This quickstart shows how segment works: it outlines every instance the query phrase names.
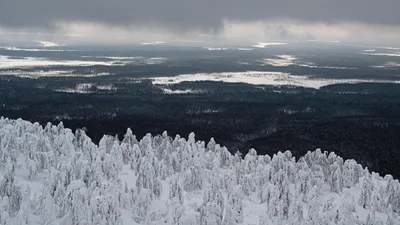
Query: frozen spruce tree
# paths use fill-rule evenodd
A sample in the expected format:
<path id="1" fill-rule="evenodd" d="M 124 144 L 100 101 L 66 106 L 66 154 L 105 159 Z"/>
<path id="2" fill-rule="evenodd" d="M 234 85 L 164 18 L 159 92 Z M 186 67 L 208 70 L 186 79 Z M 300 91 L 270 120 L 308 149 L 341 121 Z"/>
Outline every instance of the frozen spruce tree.
<path id="1" fill-rule="evenodd" d="M 222 210 L 217 203 L 213 202 L 209 202 L 205 204 L 200 208 L 200 225 L 220 225 L 222 221 Z"/>
<path id="2" fill-rule="evenodd" d="M 178 177 L 174 176 L 175 177 L 172 177 L 170 181 L 169 196 L 169 200 L 177 199 L 181 205 L 182 203 L 183 205 L 184 201 L 183 190 L 182 185 L 181 185 L 179 180 Z"/>
<path id="3" fill-rule="evenodd" d="M 140 223 L 144 221 L 148 218 L 148 214 L 150 210 L 151 202 L 151 196 L 150 191 L 144 188 L 141 188 L 137 197 L 134 201 L 134 203 L 132 207 L 132 215 L 134 220 L 138 223 Z"/>
<path id="4" fill-rule="evenodd" d="M 221 224 L 223 217 L 224 207 L 225 205 L 223 196 L 221 191 L 219 190 L 218 185 L 218 181 L 214 180 L 211 185 L 207 186 L 205 191 L 204 192 L 203 197 L 203 201 L 199 209 L 200 213 L 200 218 L 201 224 Z"/>
<path id="5" fill-rule="evenodd" d="M 20 208 L 22 201 L 22 195 L 20 186 L 16 184 L 15 179 L 15 166 L 13 162 L 12 161 L 8 161 L 4 174 L 4 176 L 2 180 L 0 180 L 0 196 L 3 197 L 3 202 L 4 200 L 5 196 L 8 201 L 8 211 L 10 215 L 11 216 L 15 216 L 20 209 Z"/>
<path id="6" fill-rule="evenodd" d="M 151 198 L 159 198 L 161 194 L 162 190 L 162 187 L 160 182 L 157 176 L 156 175 L 155 169 L 151 163 L 151 158 L 145 157 L 143 157 L 140 162 L 138 168 L 138 174 L 136 182 L 136 187 L 139 189 L 146 189 L 151 192 L 149 193 Z"/>
<path id="7" fill-rule="evenodd" d="M 222 224 L 225 225 L 234 225 L 243 223 L 244 219 L 243 204 L 243 195 L 241 191 L 242 187 L 241 186 L 237 186 L 229 193 L 228 194 L 227 200 L 225 208 L 225 216 L 224 216 Z"/>
<path id="8" fill-rule="evenodd" d="M 36 210 L 36 211 L 39 215 L 40 220 L 41 224 L 45 225 L 49 225 L 53 224 L 56 220 L 59 214 L 59 206 L 56 204 L 47 187 L 45 187 L 42 192 L 39 198 L 38 203 Z"/>
<path id="9" fill-rule="evenodd" d="M 362 188 L 361 195 L 360 195 L 358 203 L 364 208 L 366 209 L 370 209 L 372 206 L 372 201 L 373 185 L 371 175 L 367 174 L 364 178 L 363 182 L 362 183 Z"/>
<path id="10" fill-rule="evenodd" d="M 183 220 L 185 209 L 180 202 L 179 202 L 177 198 L 173 198 L 169 200 L 168 199 L 167 204 L 168 211 L 167 213 L 165 223 L 169 224 L 170 225 L 183 225 L 187 224 Z"/>

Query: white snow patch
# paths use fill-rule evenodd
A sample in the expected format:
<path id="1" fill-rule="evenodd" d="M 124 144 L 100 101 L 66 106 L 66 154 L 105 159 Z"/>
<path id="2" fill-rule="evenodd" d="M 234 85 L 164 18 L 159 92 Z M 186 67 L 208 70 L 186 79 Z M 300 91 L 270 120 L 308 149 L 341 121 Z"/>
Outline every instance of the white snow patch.
<path id="1" fill-rule="evenodd" d="M 52 66 L 91 66 L 100 65 L 109 66 L 113 66 L 113 62 L 95 61 L 72 60 L 51 60 L 46 58 L 32 57 L 12 57 L 1 55 L 0 56 L 0 69 L 21 68 L 43 67 Z"/>
<path id="2" fill-rule="evenodd" d="M 167 59 L 163 57 L 153 57 L 151 58 L 145 59 L 144 62 L 147 62 L 145 63 L 149 65 L 154 64 L 160 64 L 165 62 L 166 60 L 167 62 Z"/>
<path id="3" fill-rule="evenodd" d="M 61 46 L 53 42 L 47 41 L 37 41 L 35 42 L 39 43 L 44 47 L 56 47 Z"/>
<path id="4" fill-rule="evenodd" d="M 371 83 L 400 83 L 400 81 L 364 79 L 339 79 L 319 78 L 315 78 L 308 76 L 293 75 L 288 73 L 278 72 L 250 71 L 246 72 L 234 72 L 212 73 L 206 73 L 186 74 L 170 77 L 157 77 L 151 78 L 153 85 L 165 85 L 176 84 L 184 82 L 209 81 L 233 83 L 246 83 L 256 85 L 265 85 L 282 86 L 286 85 L 291 86 L 295 86 L 318 89 L 325 86 L 335 84 L 342 84 Z"/>
<path id="5" fill-rule="evenodd" d="M 226 51 L 229 49 L 225 47 L 204 47 L 202 48 L 210 51 Z"/>
<path id="6" fill-rule="evenodd" d="M 105 66 L 116 66 L 134 64 L 143 64 L 148 65 L 159 64 L 163 63 L 168 59 L 160 57 L 148 58 L 140 57 L 109 57 L 112 61 L 107 60 L 103 61 L 97 60 L 54 60 L 46 58 L 34 57 L 13 57 L 4 55 L 0 55 L 0 69 L 23 68 L 45 67 L 54 66 L 94 66 L 98 65 Z"/>
<path id="7" fill-rule="evenodd" d="M 46 71 L 40 70 L 32 71 L 12 70 L 0 70 L 0 76 L 14 76 L 28 78 L 50 77 L 55 76 L 53 77 L 60 76 L 78 76 L 76 75 L 75 73 L 74 75 L 72 70 L 56 70 Z"/>
<path id="8" fill-rule="evenodd" d="M 68 89 L 55 89 L 54 91 L 60 92 L 71 93 L 83 93 L 85 94 L 90 93 L 94 93 L 93 88 L 95 88 L 99 90 L 104 90 L 113 91 L 117 90 L 117 88 L 111 84 L 107 85 L 102 85 L 91 83 L 80 83 L 82 84 L 77 84 L 74 89 L 66 88 Z"/>
<path id="9" fill-rule="evenodd" d="M 180 90 L 174 90 L 166 88 L 162 88 L 163 92 L 166 94 L 188 94 L 201 93 L 202 91 L 190 89 Z"/>
<path id="10" fill-rule="evenodd" d="M 315 65 L 312 63 L 305 63 L 301 64 L 295 64 L 302 67 L 314 68 L 331 69 L 348 70 L 356 70 L 359 68 L 351 67 L 343 67 L 327 66 L 319 66 Z"/>
<path id="11" fill-rule="evenodd" d="M 296 58 L 294 56 L 288 55 L 277 55 L 278 59 L 264 59 L 264 63 L 268 65 L 280 67 L 292 65 L 296 64 L 295 63 Z"/>
<path id="12" fill-rule="evenodd" d="M 261 48 L 265 48 L 269 46 L 284 45 L 288 44 L 287 43 L 275 42 L 257 42 L 257 44 L 256 45 L 252 45 L 252 47 Z"/>
<path id="13" fill-rule="evenodd" d="M 60 52 L 71 51 L 73 52 L 78 50 L 74 50 L 58 49 L 45 49 L 31 48 L 27 48 L 11 47 L 0 47 L 0 49 L 6 50 L 9 51 L 18 51 L 35 52 Z"/>
<path id="14" fill-rule="evenodd" d="M 81 56 L 81 58 L 98 59 L 102 59 L 113 60 L 115 61 L 107 61 L 114 64 L 137 65 L 148 65 L 159 64 L 163 63 L 168 60 L 166 59 L 168 58 L 160 57 L 154 57 L 148 58 L 140 56 Z"/>
<path id="15" fill-rule="evenodd" d="M 400 67 L 400 63 L 398 62 L 389 62 L 382 65 L 375 66 L 371 66 L 369 67 L 378 68 L 384 68 L 388 69 L 389 68 L 393 68 Z"/>
<path id="16" fill-rule="evenodd" d="M 238 50 L 243 51 L 250 51 L 255 49 L 253 48 L 238 48 Z"/>
<path id="17" fill-rule="evenodd" d="M 146 42 L 140 44 L 142 45 L 157 45 L 164 44 L 167 42 L 158 41 L 154 41 L 156 42 Z"/>
<path id="18" fill-rule="evenodd" d="M 400 53 L 397 52 L 393 53 L 360 53 L 365 55 L 380 56 L 387 56 L 396 57 L 400 57 Z"/>
<path id="19" fill-rule="evenodd" d="M 283 67 L 292 65 L 296 65 L 302 67 L 314 68 L 333 69 L 339 69 L 354 70 L 359 68 L 349 67 L 343 67 L 323 66 L 318 66 L 313 63 L 309 62 L 302 62 L 298 60 L 295 56 L 289 55 L 277 55 L 275 56 L 279 58 L 270 59 L 266 58 L 262 60 L 263 65 L 266 65 L 278 67 Z"/>
<path id="20" fill-rule="evenodd" d="M 124 56 L 81 56 L 81 58 L 103 59 L 120 60 L 126 61 L 129 60 L 133 60 L 142 59 L 145 57 L 137 56 L 128 56 L 130 57 Z"/>

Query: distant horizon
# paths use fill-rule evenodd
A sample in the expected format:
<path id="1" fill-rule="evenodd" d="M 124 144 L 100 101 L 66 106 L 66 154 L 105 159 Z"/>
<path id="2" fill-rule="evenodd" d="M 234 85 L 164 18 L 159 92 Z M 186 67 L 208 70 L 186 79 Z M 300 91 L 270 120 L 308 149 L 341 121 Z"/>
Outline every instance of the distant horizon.
<path id="1" fill-rule="evenodd" d="M 400 44 L 360 44 L 356 42 L 350 41 L 320 40 L 315 39 L 305 40 L 295 40 L 291 41 L 283 40 L 273 40 L 245 41 L 241 42 L 231 41 L 206 41 L 184 40 L 172 40 L 166 41 L 155 39 L 157 40 L 144 40 L 132 41 L 128 43 L 124 42 L 119 43 L 105 42 L 100 42 L 96 43 L 90 42 L 66 41 L 42 38 L 43 39 L 37 38 L 30 40 L 5 41 L 0 39 L 0 48 L 11 47 L 24 47 L 31 48 L 35 47 L 40 48 L 58 48 L 81 47 L 113 47 L 111 46 L 120 47 L 136 47 L 140 46 L 145 47 L 189 47 L 212 48 L 236 48 L 234 47 L 254 49 L 276 47 L 290 47 L 291 44 L 301 44 L 306 45 L 311 48 L 316 47 L 315 43 L 321 46 L 327 47 L 331 46 L 332 48 L 341 47 L 363 47 L 368 48 L 391 49 L 400 49 Z"/>

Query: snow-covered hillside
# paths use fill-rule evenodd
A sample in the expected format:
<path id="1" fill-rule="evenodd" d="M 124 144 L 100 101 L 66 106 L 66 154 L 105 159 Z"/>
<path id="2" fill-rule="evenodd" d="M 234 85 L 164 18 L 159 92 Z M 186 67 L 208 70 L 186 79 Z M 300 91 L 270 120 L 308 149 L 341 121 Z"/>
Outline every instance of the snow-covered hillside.
<path id="1" fill-rule="evenodd" d="M 215 143 L 213 139 L 207 143 L 195 140 L 195 134 L 190 134 L 187 140 L 178 136 L 171 138 L 166 133 L 156 136 L 147 135 L 139 142 L 129 129 L 121 142 L 113 136 L 104 136 L 97 147 L 81 129 L 74 133 L 60 124 L 56 126 L 49 124 L 43 128 L 39 124 L 21 120 L 12 120 L 1 118 L 0 123 L 0 224 L 15 225 L 25 224 L 34 225 L 110 225 L 114 224 L 219 225 L 251 224 L 258 225 L 327 225 L 382 224 L 393 225 L 400 224 L 400 184 L 390 176 L 382 177 L 363 168 L 353 160 L 344 160 L 333 153 L 314 151 L 297 160 L 288 151 L 272 156 L 261 156 L 252 148 L 243 159 L 239 154 L 231 155 L 227 149 Z"/>

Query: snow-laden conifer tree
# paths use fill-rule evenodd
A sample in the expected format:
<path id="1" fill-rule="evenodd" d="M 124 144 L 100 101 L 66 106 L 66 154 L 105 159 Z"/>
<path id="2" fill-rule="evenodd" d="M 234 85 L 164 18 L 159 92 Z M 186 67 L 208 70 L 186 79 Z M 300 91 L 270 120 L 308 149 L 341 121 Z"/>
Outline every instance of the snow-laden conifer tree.
<path id="1" fill-rule="evenodd" d="M 225 225 L 233 225 L 240 224 L 244 222 L 243 201 L 243 195 L 241 191 L 241 186 L 237 186 L 229 193 L 228 194 L 227 201 L 225 205 L 225 216 L 224 216 L 222 224 Z"/>
<path id="2" fill-rule="evenodd" d="M 151 195 L 150 191 L 144 188 L 141 188 L 137 197 L 136 198 L 132 207 L 132 211 L 133 219 L 138 223 L 139 223 L 146 220 L 148 216 L 149 210 L 150 212 L 151 200 Z"/>
<path id="3" fill-rule="evenodd" d="M 56 220 L 59 214 L 59 207 L 56 203 L 52 196 L 51 196 L 49 191 L 48 188 L 44 188 L 39 198 L 38 203 L 36 210 L 37 214 L 38 214 L 40 219 L 40 223 L 44 225 L 49 225 L 53 224 Z"/>
<path id="4" fill-rule="evenodd" d="M 372 176 L 367 174 L 364 178 L 362 182 L 362 189 L 360 197 L 358 202 L 362 207 L 366 209 L 370 209 L 372 206 L 372 201 L 373 185 L 371 177 Z"/>
<path id="5" fill-rule="evenodd" d="M 178 177 L 175 176 L 171 178 L 169 187 L 169 200 L 173 201 L 171 200 L 175 199 L 179 201 L 178 202 L 182 205 L 184 201 L 183 190 L 182 185 L 181 185 L 179 180 Z"/>

